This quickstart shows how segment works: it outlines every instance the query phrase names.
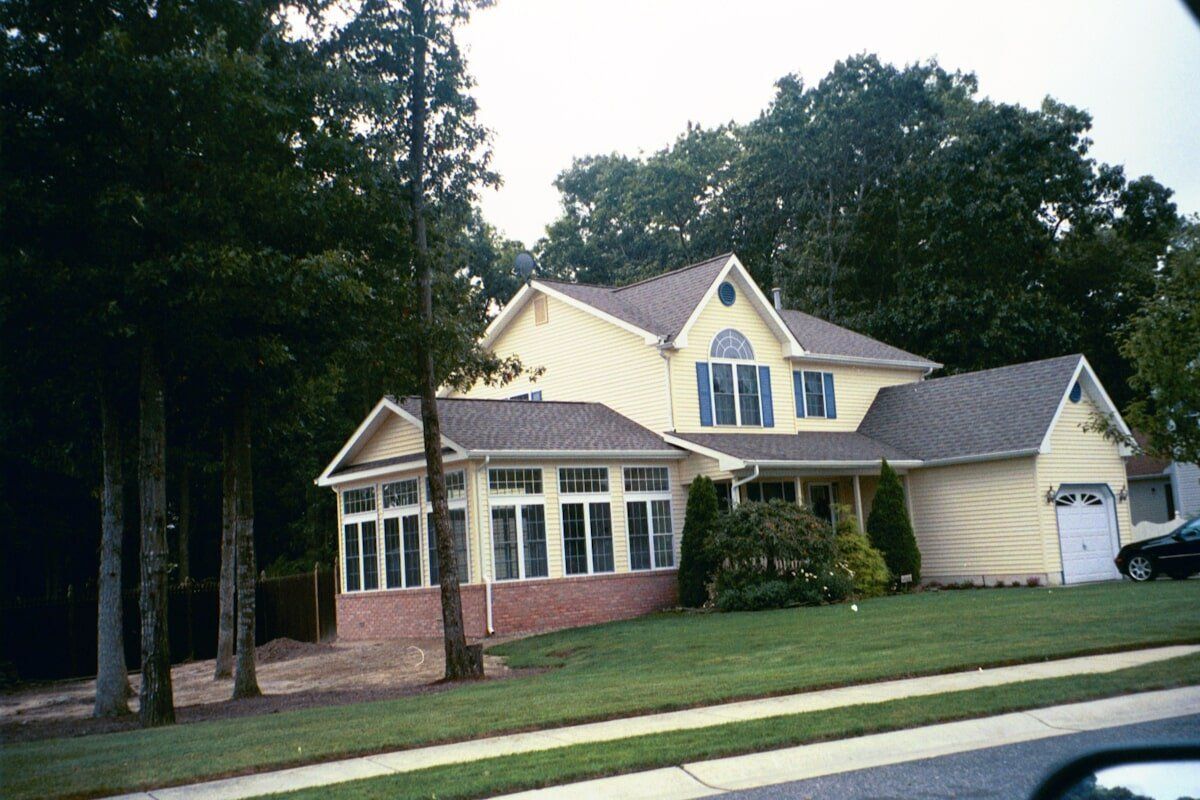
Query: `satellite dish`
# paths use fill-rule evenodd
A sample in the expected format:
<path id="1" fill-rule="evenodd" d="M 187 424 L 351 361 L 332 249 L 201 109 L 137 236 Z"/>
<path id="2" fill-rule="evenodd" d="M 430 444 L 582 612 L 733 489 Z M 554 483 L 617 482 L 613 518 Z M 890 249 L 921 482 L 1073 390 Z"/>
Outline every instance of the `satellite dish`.
<path id="1" fill-rule="evenodd" d="M 536 267 L 536 261 L 532 254 L 527 251 L 523 251 L 515 257 L 514 268 L 517 275 L 523 280 L 527 280 L 532 274 Z"/>

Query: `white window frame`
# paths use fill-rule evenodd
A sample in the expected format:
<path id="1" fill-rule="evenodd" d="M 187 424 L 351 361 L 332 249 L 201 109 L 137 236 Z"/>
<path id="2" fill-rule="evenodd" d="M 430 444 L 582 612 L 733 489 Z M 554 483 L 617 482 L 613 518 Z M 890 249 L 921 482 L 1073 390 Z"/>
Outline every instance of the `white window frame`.
<path id="1" fill-rule="evenodd" d="M 432 512 L 433 508 L 427 485 L 429 476 L 424 474 L 425 480 L 419 482 L 418 490 L 421 511 L 420 518 L 423 568 L 422 581 L 428 586 L 437 586 L 441 583 L 432 583 L 432 565 L 428 556 L 431 538 L 437 536 L 429 522 L 429 516 Z M 448 510 L 463 510 L 464 516 L 466 551 L 467 557 L 465 565 L 458 565 L 460 573 L 460 585 L 470 583 L 471 571 L 470 567 L 471 555 L 470 515 L 468 504 L 469 483 L 465 468 L 445 471 L 444 478 L 454 473 L 463 473 L 463 496 L 452 500 L 447 498 Z"/>
<path id="2" fill-rule="evenodd" d="M 559 498 L 559 520 L 563 576 L 568 577 L 597 574 L 611 574 L 616 571 L 615 542 L 615 524 L 612 507 L 612 470 L 607 466 L 583 466 L 559 467 L 556 476 Z M 583 505 L 586 560 L 586 572 L 569 572 L 567 568 L 568 558 L 566 543 L 565 518 L 563 509 L 567 505 Z M 593 537 L 590 510 L 591 504 L 603 504 L 608 506 L 610 527 L 609 536 L 612 547 L 612 569 L 595 571 L 593 556 Z M 564 469 L 601 469 L 607 473 L 608 492 L 587 492 L 583 493 L 567 492 L 563 491 L 562 474 Z M 624 481 L 624 473 L 622 469 L 621 480 Z"/>
<path id="3" fill-rule="evenodd" d="M 493 540 L 491 555 L 493 579 L 497 582 L 507 583 L 516 581 L 535 580 L 544 580 L 550 578 L 549 537 L 548 524 L 545 511 L 546 503 L 546 471 L 540 467 L 514 466 L 505 465 L 500 467 L 491 466 L 485 478 L 488 495 L 488 525 L 495 526 L 493 514 L 498 508 L 510 508 L 514 510 L 517 537 L 517 577 L 500 578 L 497 574 L 496 565 L 495 545 Z M 526 573 L 525 546 L 525 524 L 521 510 L 526 506 L 541 506 L 543 510 L 543 525 L 548 529 L 544 531 L 546 539 L 546 575 L 529 577 Z M 537 470 L 541 475 L 542 492 L 538 494 L 496 494 L 491 491 L 490 471 L 503 469 L 524 470 Z M 553 479 L 557 480 L 557 472 Z"/>
<path id="4" fill-rule="evenodd" d="M 672 495 L 673 477 L 670 467 L 661 465 L 629 464 L 622 466 L 621 475 L 622 489 L 624 490 L 624 471 L 628 468 L 644 468 L 651 467 L 667 469 L 667 491 L 661 491 L 623 491 L 623 511 L 625 518 L 629 572 L 647 572 L 667 570 L 677 568 L 678 558 L 674 514 L 674 501 Z M 629 522 L 628 506 L 633 503 L 642 504 L 645 509 L 649 540 L 650 568 L 635 568 L 633 564 L 632 531 Z M 668 518 L 670 525 L 672 563 L 668 565 L 659 565 L 654 541 L 655 535 L 662 535 L 656 529 L 651 505 L 653 501 L 666 501 L 668 505 Z"/>
<path id="5" fill-rule="evenodd" d="M 827 488 L 829 493 L 829 499 L 831 524 L 836 527 L 838 521 L 837 510 L 838 501 L 837 492 L 837 483 L 834 481 L 811 481 L 806 483 L 805 488 L 805 492 L 807 499 L 807 506 L 810 511 L 814 509 L 812 494 L 812 488 L 822 486 Z"/>
<path id="6" fill-rule="evenodd" d="M 348 487 L 342 491 L 374 490 L 375 504 L 371 510 L 346 513 L 342 493 L 339 493 L 339 502 L 343 511 L 339 528 L 339 547 L 341 562 L 341 591 L 347 594 L 356 594 L 380 591 L 386 582 L 386 576 L 383 568 L 382 525 L 378 513 L 381 503 L 381 491 L 378 484 Z M 376 587 L 372 589 L 365 589 L 365 572 L 363 522 L 373 523 L 375 527 L 376 567 Z M 350 525 L 355 526 L 358 543 L 358 589 L 349 589 L 347 561 L 348 554 L 345 549 L 345 528 Z"/>
<path id="7" fill-rule="evenodd" d="M 759 367 L 759 362 L 709 357 L 709 375 L 711 412 L 714 426 L 723 427 L 763 427 L 762 390 Z M 730 365 L 733 379 L 735 423 L 719 422 L 717 417 L 715 375 L 714 365 Z M 749 366 L 754 372 L 754 378 L 758 388 L 757 401 L 759 421 L 755 423 L 747 423 L 742 421 L 741 394 L 737 374 L 738 366 Z"/>
<path id="8" fill-rule="evenodd" d="M 801 400 L 805 414 L 805 418 L 818 419 L 828 419 L 829 397 L 826 391 L 826 375 L 832 375 L 832 373 L 827 371 L 802 369 L 800 382 L 802 395 Z M 809 413 L 807 402 L 808 393 L 806 379 L 807 374 L 816 374 L 821 376 L 822 413 L 819 415 Z"/>
<path id="9" fill-rule="evenodd" d="M 380 528 L 384 547 L 382 551 L 382 575 L 381 588 L 391 590 L 418 588 L 424 586 L 424 570 L 421 564 L 421 520 L 422 514 L 421 491 L 422 485 L 421 476 L 412 476 L 405 478 L 398 478 L 381 481 L 379 491 L 381 506 Z M 401 582 L 399 586 L 387 586 L 386 543 L 386 520 L 394 518 L 398 520 L 400 539 L 400 560 Z M 416 503 L 401 506 L 382 508 L 383 485 L 400 482 L 412 479 L 416 485 Z M 408 517 L 416 517 L 418 538 L 417 565 L 418 578 L 416 584 L 409 584 L 407 580 L 409 563 L 404 544 L 404 520 Z"/>

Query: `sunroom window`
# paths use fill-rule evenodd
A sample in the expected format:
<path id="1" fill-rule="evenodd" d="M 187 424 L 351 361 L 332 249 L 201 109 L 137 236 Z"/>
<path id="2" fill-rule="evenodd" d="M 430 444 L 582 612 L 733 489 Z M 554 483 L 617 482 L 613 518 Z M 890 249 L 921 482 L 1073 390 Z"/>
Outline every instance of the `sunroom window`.
<path id="1" fill-rule="evenodd" d="M 674 551 L 672 513 L 667 467 L 655 468 L 625 468 L 626 512 L 630 566 L 630 570 L 644 570 L 674 567 Z"/>
<path id="2" fill-rule="evenodd" d="M 511 580 L 548 577 L 549 571 L 542 470 L 538 468 L 495 468 L 489 470 L 488 479 L 491 513 L 494 571 L 496 580 Z"/>
<path id="3" fill-rule="evenodd" d="M 559 489 L 562 500 L 560 514 L 563 540 L 564 572 L 568 575 L 609 572 L 615 569 L 613 543 L 611 502 L 608 494 L 609 488 L 608 469 L 604 467 L 572 467 L 559 469 Z"/>

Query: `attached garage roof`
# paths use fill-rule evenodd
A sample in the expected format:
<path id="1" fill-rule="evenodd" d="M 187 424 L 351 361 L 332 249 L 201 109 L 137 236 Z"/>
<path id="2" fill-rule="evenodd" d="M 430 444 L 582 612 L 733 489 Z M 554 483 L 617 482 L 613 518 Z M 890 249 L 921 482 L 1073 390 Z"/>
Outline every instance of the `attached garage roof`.
<path id="1" fill-rule="evenodd" d="M 880 390 L 859 428 L 859 432 L 889 444 L 925 461 L 1038 451 L 1052 423 L 1083 356 L 1071 355 L 890 387 Z"/>
<path id="2" fill-rule="evenodd" d="M 803 432 L 794 434 L 702 433 L 670 433 L 672 437 L 749 462 L 874 462 L 884 458 L 890 461 L 914 461 L 913 457 L 892 446 L 858 432 Z"/>

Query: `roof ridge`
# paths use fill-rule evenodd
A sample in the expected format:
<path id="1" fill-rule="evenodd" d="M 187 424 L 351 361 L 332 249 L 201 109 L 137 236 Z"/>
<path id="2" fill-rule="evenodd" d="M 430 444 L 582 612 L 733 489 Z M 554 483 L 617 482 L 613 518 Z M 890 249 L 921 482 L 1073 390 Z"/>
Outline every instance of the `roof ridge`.
<path id="1" fill-rule="evenodd" d="M 703 266 L 708 265 L 715 261 L 731 258 L 736 254 L 732 251 L 715 256 L 661 273 L 657 275 L 648 277 L 632 283 L 617 287 L 612 287 L 613 292 L 619 292 L 667 277 L 671 276 Z"/>
<path id="2" fill-rule="evenodd" d="M 949 375 L 911 383 L 901 384 L 883 388 L 887 389 L 898 388 L 902 386 L 908 386 L 912 387 L 923 386 L 991 373 L 1014 369 L 1063 360 L 1083 358 L 1083 354 L 1074 353 L 1045 358 L 977 370 Z"/>
<path id="3" fill-rule="evenodd" d="M 552 278 L 535 276 L 531 279 L 547 283 L 556 283 L 575 286 L 583 286 L 592 288 L 603 289 L 612 292 L 616 292 L 616 287 L 602 284 L 583 282 L 575 280 L 568 280 L 561 278 Z"/>
<path id="4" fill-rule="evenodd" d="M 505 403 L 520 402 L 509 398 L 483 398 L 461 397 L 438 397 L 438 401 L 463 402 Z M 593 401 L 547 400 L 525 401 L 545 405 L 577 405 L 598 406 L 613 410 L 604 403 Z M 420 400 L 420 396 L 412 395 L 404 395 L 399 397 L 399 401 L 411 400 Z M 396 396 L 388 395 L 393 401 L 397 401 Z"/>

